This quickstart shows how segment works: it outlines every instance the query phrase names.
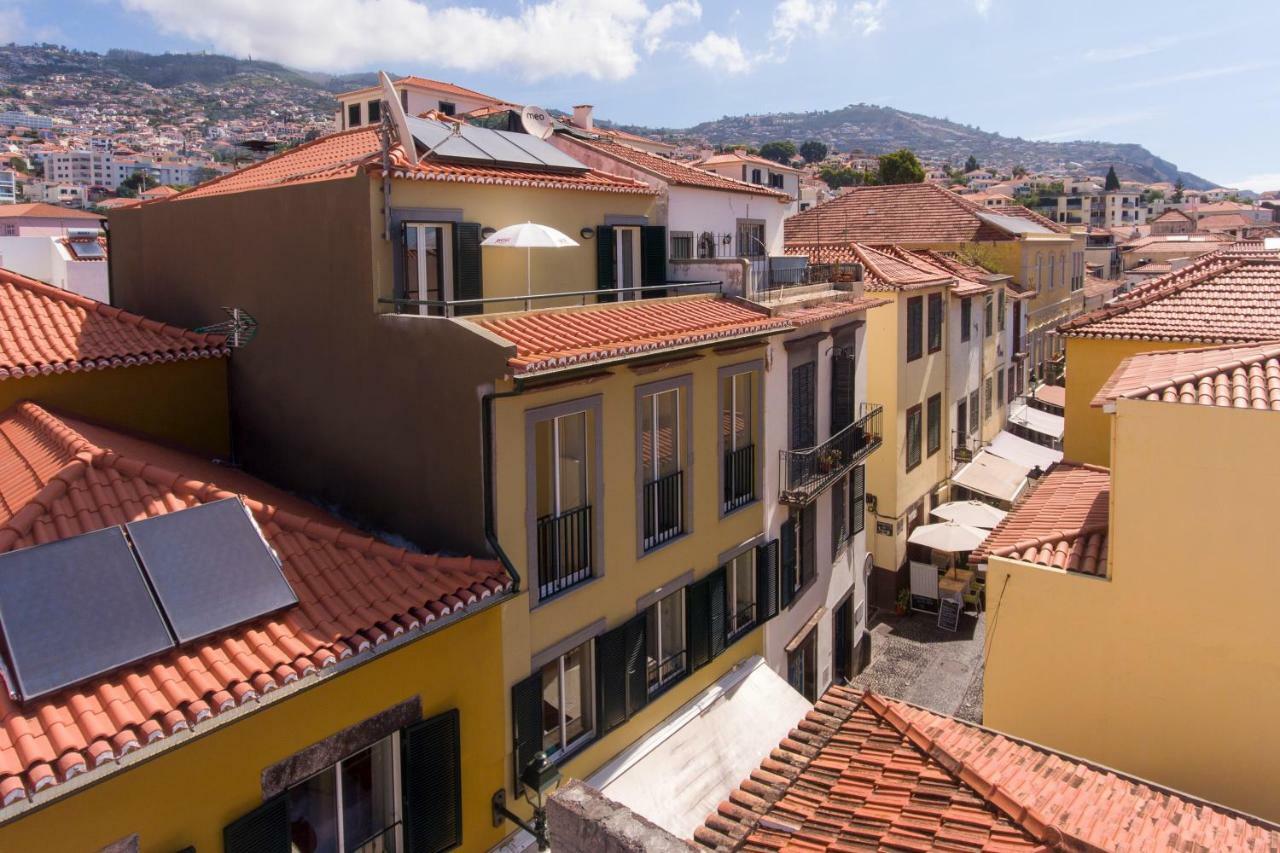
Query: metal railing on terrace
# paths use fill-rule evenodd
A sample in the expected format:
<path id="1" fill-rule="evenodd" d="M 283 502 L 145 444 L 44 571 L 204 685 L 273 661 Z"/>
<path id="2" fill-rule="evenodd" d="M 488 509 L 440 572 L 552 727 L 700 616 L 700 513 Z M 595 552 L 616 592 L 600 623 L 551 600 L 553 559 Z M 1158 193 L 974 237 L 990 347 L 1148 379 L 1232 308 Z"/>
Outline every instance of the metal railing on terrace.
<path id="1" fill-rule="evenodd" d="M 641 286 L 464 299 L 443 300 L 435 299 L 414 299 L 395 297 L 380 297 L 378 303 L 394 306 L 393 313 L 402 314 L 451 317 L 482 314 L 490 307 L 497 307 L 502 311 L 519 311 L 540 308 L 572 307 L 637 299 L 647 299 L 701 293 L 723 294 L 723 281 L 680 281 L 646 284 Z"/>
<path id="2" fill-rule="evenodd" d="M 784 295 L 788 289 L 823 284 L 836 286 L 855 283 L 861 279 L 860 265 L 852 263 L 833 263 L 809 264 L 801 257 L 783 256 L 775 257 L 749 258 L 752 294 L 757 298 L 767 300 Z"/>
<path id="3" fill-rule="evenodd" d="M 882 427 L 883 407 L 878 404 L 862 403 L 860 409 L 860 417 L 819 445 L 805 449 L 780 451 L 781 473 L 781 488 L 780 501 L 785 504 L 802 505 L 810 502 L 852 468 L 863 461 L 882 444 Z"/>
<path id="4" fill-rule="evenodd" d="M 537 543 L 539 599 L 546 599 L 591 577 L 592 509 L 590 504 L 555 515 L 548 515 L 537 519 Z"/>
<path id="5" fill-rule="evenodd" d="M 676 471 L 644 484 L 642 492 L 643 510 L 643 548 L 647 551 L 680 535 L 683 531 L 684 509 L 684 494 L 683 471 Z"/>

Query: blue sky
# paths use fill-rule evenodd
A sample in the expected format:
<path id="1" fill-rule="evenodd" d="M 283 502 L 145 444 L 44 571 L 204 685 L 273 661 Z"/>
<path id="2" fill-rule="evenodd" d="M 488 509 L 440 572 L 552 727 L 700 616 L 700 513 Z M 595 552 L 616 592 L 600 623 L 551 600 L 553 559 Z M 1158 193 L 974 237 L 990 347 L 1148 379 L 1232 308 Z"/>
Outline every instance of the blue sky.
<path id="1" fill-rule="evenodd" d="M 0 41 L 42 39 L 91 50 L 125 47 L 155 52 L 205 49 L 327 71 L 384 69 L 446 79 L 517 101 L 559 106 L 591 101 L 602 117 L 645 125 L 682 126 L 729 114 L 834 108 L 863 101 L 941 117 L 1018 137 L 1136 142 L 1213 182 L 1280 190 L 1280 69 L 1280 0 L 1243 0 L 1215 5 L 1185 0 L 1051 3 L 1037 0 L 541 0 L 468 4 L 463 0 L 43 0 L 0 0 Z"/>

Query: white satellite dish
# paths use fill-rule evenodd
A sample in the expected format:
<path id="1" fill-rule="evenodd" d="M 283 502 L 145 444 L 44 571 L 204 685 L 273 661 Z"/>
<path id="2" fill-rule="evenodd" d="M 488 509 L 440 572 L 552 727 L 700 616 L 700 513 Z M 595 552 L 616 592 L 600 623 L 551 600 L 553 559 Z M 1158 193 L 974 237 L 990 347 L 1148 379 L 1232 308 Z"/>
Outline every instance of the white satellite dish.
<path id="1" fill-rule="evenodd" d="M 540 107 L 533 105 L 526 105 L 521 112 L 521 119 L 524 130 L 530 135 L 542 139 L 546 139 L 551 136 L 555 128 L 555 123 L 549 114 Z"/>
<path id="2" fill-rule="evenodd" d="M 403 147 L 405 156 L 409 161 L 411 165 L 417 165 L 418 159 L 416 143 L 407 123 L 407 117 L 399 97 L 389 76 L 384 71 L 379 71 L 379 78 L 382 91 L 382 98 L 392 120 L 397 136 Z"/>

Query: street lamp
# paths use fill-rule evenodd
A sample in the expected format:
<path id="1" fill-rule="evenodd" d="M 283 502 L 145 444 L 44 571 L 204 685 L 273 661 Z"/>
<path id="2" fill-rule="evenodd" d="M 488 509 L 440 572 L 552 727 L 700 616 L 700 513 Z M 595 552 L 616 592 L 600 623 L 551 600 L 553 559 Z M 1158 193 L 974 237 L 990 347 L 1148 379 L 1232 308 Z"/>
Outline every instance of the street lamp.
<path id="1" fill-rule="evenodd" d="M 549 760 L 545 752 L 539 751 L 520 774 L 519 781 L 522 787 L 523 797 L 533 808 L 533 824 L 528 823 L 506 807 L 506 788 L 496 790 L 491 799 L 493 827 L 500 827 L 505 819 L 512 821 L 534 837 L 539 851 L 546 851 L 550 849 L 547 827 L 547 818 L 544 800 L 547 795 L 558 786 L 561 776 L 558 767 Z"/>

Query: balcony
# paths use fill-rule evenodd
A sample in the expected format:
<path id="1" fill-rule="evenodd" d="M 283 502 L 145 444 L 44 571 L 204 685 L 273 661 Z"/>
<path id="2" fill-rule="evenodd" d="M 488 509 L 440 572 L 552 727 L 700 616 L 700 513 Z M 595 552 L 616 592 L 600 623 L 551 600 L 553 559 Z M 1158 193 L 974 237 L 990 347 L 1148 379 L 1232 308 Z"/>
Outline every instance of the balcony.
<path id="1" fill-rule="evenodd" d="M 683 471 L 676 471 L 644 485 L 642 498 L 643 504 L 643 549 L 648 551 L 680 535 L 683 531 L 683 499 L 684 495 L 683 480 Z"/>
<path id="2" fill-rule="evenodd" d="M 723 462 L 724 492 L 722 506 L 722 512 L 727 513 L 755 500 L 755 445 L 748 446 L 725 452 Z"/>
<path id="3" fill-rule="evenodd" d="M 555 515 L 548 515 L 537 519 L 537 540 L 539 599 L 545 599 L 588 579 L 591 575 L 592 511 L 590 504 Z"/>
<path id="4" fill-rule="evenodd" d="M 780 451 L 782 470 L 780 501 L 785 504 L 806 505 L 852 468 L 863 461 L 882 444 L 882 406 L 862 403 L 860 418 L 821 444 L 807 449 Z"/>

